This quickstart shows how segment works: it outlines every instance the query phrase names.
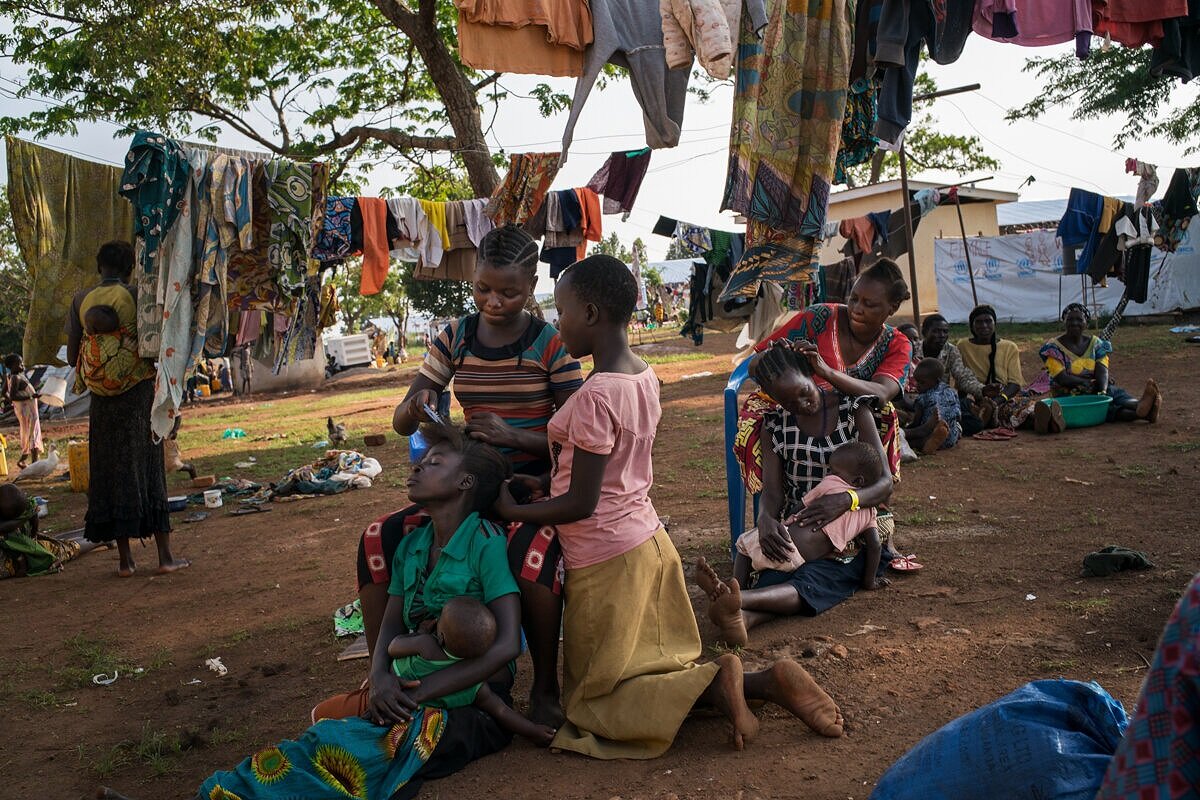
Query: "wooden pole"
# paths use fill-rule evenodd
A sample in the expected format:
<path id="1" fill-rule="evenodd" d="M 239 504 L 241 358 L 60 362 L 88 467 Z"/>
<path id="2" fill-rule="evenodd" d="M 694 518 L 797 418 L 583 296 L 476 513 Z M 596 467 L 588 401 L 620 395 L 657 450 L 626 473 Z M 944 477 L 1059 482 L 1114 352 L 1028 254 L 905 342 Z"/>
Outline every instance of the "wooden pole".
<path id="1" fill-rule="evenodd" d="M 961 204 L 958 191 L 958 187 L 954 187 L 956 209 L 963 243 L 974 306 L 979 305 L 973 273 L 973 271 L 963 216 L 961 210 Z"/>
<path id="2" fill-rule="evenodd" d="M 901 143 L 899 155 L 902 189 L 903 212 L 905 224 L 904 230 L 908 256 L 911 297 L 914 323 L 919 330 L 921 325 L 919 299 L 918 283 L 913 242 L 913 223 L 907 173 L 907 161 L 904 147 Z"/>

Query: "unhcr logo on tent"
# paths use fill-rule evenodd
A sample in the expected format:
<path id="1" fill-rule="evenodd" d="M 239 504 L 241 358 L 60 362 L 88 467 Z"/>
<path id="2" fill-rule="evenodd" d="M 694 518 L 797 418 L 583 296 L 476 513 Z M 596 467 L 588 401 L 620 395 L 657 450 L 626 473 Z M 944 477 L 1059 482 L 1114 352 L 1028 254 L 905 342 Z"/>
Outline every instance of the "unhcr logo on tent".
<path id="1" fill-rule="evenodd" d="M 1061 253 L 1054 257 L 1052 264 L 1053 272 L 1060 275 L 1063 273 L 1063 258 Z"/>
<path id="2" fill-rule="evenodd" d="M 1017 261 L 1017 277 L 1026 278 L 1034 277 L 1036 273 L 1031 259 L 1027 258 L 1023 258 Z"/>
<path id="3" fill-rule="evenodd" d="M 984 261 L 984 279 L 992 281 L 998 281 L 1002 280 L 1001 268 L 999 260 L 993 257 L 990 257 Z"/>
<path id="4" fill-rule="evenodd" d="M 965 284 L 969 282 L 968 267 L 965 260 L 958 260 L 953 264 L 954 274 L 953 281 L 956 283 Z"/>

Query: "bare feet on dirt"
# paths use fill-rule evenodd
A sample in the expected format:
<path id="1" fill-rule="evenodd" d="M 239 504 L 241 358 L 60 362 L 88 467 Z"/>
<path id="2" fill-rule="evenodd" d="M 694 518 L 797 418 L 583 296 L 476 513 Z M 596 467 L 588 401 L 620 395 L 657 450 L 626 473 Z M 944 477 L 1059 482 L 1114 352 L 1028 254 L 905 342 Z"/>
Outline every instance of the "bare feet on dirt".
<path id="1" fill-rule="evenodd" d="M 566 719 L 559 696 L 541 696 L 530 694 L 529 719 L 535 724 L 551 729 L 553 737 L 553 731 L 562 726 Z"/>
<path id="2" fill-rule="evenodd" d="M 842 737 L 844 721 L 840 710 L 834 701 L 797 662 L 782 659 L 769 670 L 770 681 L 766 699 L 784 708 L 797 717 L 816 733 L 831 738 Z"/>
<path id="3" fill-rule="evenodd" d="M 939 419 L 923 445 L 921 449 L 922 454 L 927 455 L 932 455 L 938 451 L 950 435 L 950 428 L 944 420 Z"/>
<path id="4" fill-rule="evenodd" d="M 1159 387 L 1154 379 L 1149 379 L 1146 383 L 1143 393 L 1138 402 L 1136 413 L 1137 417 L 1151 423 L 1155 423 L 1161 410 L 1162 401 Z"/>
<path id="5" fill-rule="evenodd" d="M 741 600 L 740 587 L 736 579 L 731 579 L 728 583 L 720 582 L 716 598 L 711 600 L 708 611 L 708 616 L 719 632 L 719 640 L 732 647 L 745 646 L 748 642 L 748 634 L 741 608 Z"/>
<path id="6" fill-rule="evenodd" d="M 169 574 L 187 568 L 192 564 L 186 559 L 176 558 L 171 561 L 160 564 L 155 574 Z"/>
<path id="7" fill-rule="evenodd" d="M 127 563 L 120 563 L 118 569 L 118 576 L 122 578 L 132 577 L 135 573 L 136 569 L 136 565 L 133 559 L 131 557 Z"/>
<path id="8" fill-rule="evenodd" d="M 759 722 L 747 705 L 744 693 L 744 674 L 742 662 L 736 655 L 727 653 L 720 656 L 714 661 L 720 668 L 707 694 L 712 703 L 729 719 L 732 725 L 732 744 L 735 750 L 743 750 L 746 742 L 754 738 L 759 731 Z"/>

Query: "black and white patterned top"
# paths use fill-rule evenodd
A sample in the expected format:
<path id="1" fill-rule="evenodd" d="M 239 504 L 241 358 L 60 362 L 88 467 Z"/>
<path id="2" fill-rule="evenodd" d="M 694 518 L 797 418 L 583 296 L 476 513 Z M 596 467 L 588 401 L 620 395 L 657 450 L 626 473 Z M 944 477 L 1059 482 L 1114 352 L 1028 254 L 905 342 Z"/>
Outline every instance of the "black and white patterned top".
<path id="1" fill-rule="evenodd" d="M 856 410 L 862 404 L 875 405 L 873 396 L 843 397 L 837 408 L 837 425 L 829 436 L 809 436 L 801 430 L 794 415 L 780 408 L 764 416 L 764 427 L 773 450 L 783 462 L 785 504 L 784 516 L 796 513 L 803 505 L 803 496 L 813 489 L 828 473 L 828 465 L 833 451 L 839 447 L 857 439 Z"/>

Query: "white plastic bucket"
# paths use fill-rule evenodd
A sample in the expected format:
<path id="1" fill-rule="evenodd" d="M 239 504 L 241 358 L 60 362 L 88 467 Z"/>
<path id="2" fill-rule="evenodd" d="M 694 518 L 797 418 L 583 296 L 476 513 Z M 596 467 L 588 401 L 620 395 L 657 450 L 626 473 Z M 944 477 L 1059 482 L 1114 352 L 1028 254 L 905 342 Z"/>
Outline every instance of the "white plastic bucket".
<path id="1" fill-rule="evenodd" d="M 204 502 L 206 507 L 211 508 L 217 508 L 222 507 L 223 503 L 222 494 L 222 490 L 218 489 L 213 489 L 204 491 Z"/>
<path id="2" fill-rule="evenodd" d="M 45 379 L 40 392 L 41 396 L 40 401 L 48 406 L 59 408 L 64 407 L 67 390 L 67 381 L 65 377 L 51 375 Z"/>

